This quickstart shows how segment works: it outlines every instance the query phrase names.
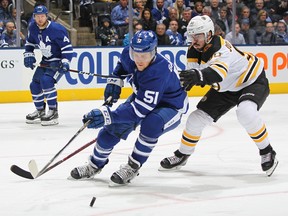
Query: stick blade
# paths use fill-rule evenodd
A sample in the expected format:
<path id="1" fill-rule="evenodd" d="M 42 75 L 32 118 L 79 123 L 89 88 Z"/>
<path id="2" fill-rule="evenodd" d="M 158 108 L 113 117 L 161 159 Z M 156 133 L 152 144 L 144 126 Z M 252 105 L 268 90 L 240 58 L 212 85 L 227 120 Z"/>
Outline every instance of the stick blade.
<path id="1" fill-rule="evenodd" d="M 10 168 L 11 171 L 15 174 L 21 177 L 28 179 L 34 179 L 34 178 L 31 173 L 25 170 L 24 170 L 18 166 L 16 165 L 12 165 Z"/>
<path id="2" fill-rule="evenodd" d="M 29 169 L 31 174 L 35 180 L 36 177 L 37 179 L 37 177 L 39 173 L 37 165 L 35 160 L 30 160 L 28 166 Z"/>

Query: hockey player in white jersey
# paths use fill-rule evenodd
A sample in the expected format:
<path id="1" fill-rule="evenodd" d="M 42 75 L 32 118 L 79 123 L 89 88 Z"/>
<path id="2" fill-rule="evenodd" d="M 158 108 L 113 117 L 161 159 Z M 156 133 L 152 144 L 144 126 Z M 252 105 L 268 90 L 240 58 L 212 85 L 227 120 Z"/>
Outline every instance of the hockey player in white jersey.
<path id="1" fill-rule="evenodd" d="M 262 61 L 252 54 L 241 51 L 219 36 L 214 36 L 214 25 L 212 21 L 208 16 L 197 16 L 191 19 L 187 27 L 188 36 L 191 41 L 191 45 L 188 49 L 187 56 L 187 67 L 185 71 L 180 72 L 180 79 L 184 87 L 188 91 L 195 85 L 203 86 L 211 84 L 211 88 L 197 105 L 197 109 L 190 114 L 187 120 L 185 128 L 182 135 L 181 143 L 179 149 L 174 152 L 174 156 L 168 157 L 163 159 L 160 164 L 160 170 L 165 170 L 178 169 L 185 165 L 190 155 L 194 152 L 196 145 L 200 139 L 203 129 L 207 126 L 216 121 L 233 107 L 237 106 L 236 114 L 239 122 L 246 130 L 248 134 L 255 143 L 259 151 L 261 158 L 261 164 L 262 170 L 266 172 L 268 176 L 271 176 L 277 165 L 276 153 L 273 149 L 269 141 L 267 129 L 259 113 L 259 110 L 269 94 L 269 84 L 265 74 Z"/>
<path id="2" fill-rule="evenodd" d="M 187 94 L 181 86 L 178 73 L 174 65 L 168 60 L 157 52 L 156 48 L 157 42 L 157 37 L 155 33 L 151 31 L 138 31 L 133 37 L 129 46 L 124 48 L 117 65 L 113 72 L 114 78 L 108 80 L 104 94 L 105 100 L 112 95 L 112 101 L 110 105 L 118 100 L 123 84 L 123 79 L 128 76 L 127 78 L 133 89 L 133 94 L 122 104 L 114 111 L 110 110 L 109 106 L 103 106 L 99 109 L 94 109 L 88 113 L 83 118 L 83 122 L 91 121 L 87 128 L 102 128 L 98 134 L 97 140 L 88 164 L 86 165 L 74 168 L 71 172 L 71 177 L 75 179 L 89 178 L 100 172 L 108 162 L 108 158 L 114 147 L 121 139 L 125 140 L 128 136 L 137 126 L 141 126 L 139 135 L 136 141 L 131 155 L 128 156 L 128 163 L 112 174 L 111 179 L 112 183 L 118 185 L 124 185 L 130 182 L 134 177 L 138 175 L 140 167 L 145 163 L 161 135 L 173 129 L 179 125 L 183 113 L 186 113 L 188 106 L 188 99 Z"/>
<path id="3" fill-rule="evenodd" d="M 65 28 L 59 24 L 48 20 L 48 11 L 46 7 L 42 5 L 34 7 L 33 17 L 34 19 L 29 26 L 27 40 L 26 40 L 24 56 L 24 65 L 28 68 L 34 69 L 36 61 L 34 53 L 34 48 L 39 48 L 42 53 L 42 59 L 39 67 L 36 68 L 30 86 L 32 97 L 36 110 L 26 116 L 26 123 L 30 124 L 39 123 L 44 126 L 58 124 L 57 91 L 54 84 L 58 82 L 65 72 L 69 71 L 71 60 L 73 56 L 73 49 Z M 48 108 L 47 114 L 45 110 L 47 102 Z"/>

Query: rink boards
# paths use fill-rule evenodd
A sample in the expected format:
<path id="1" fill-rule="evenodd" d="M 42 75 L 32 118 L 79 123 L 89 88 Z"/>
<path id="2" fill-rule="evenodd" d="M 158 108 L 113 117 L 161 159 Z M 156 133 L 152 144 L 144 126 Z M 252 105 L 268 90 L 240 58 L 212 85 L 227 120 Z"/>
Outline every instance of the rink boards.
<path id="1" fill-rule="evenodd" d="M 29 85 L 32 79 L 33 71 L 24 67 L 23 62 L 23 49 L 0 49 L 0 56 L 1 77 L 0 82 L 0 103 L 21 102 L 26 102 L 31 101 L 31 95 L 29 91 Z M 242 46 L 238 47 L 243 51 L 255 54 L 264 61 L 264 65 L 267 76 L 270 82 L 271 93 L 288 93 L 288 55 L 287 51 L 288 46 Z M 88 100 L 97 100 L 103 98 L 103 93 L 106 83 L 106 79 L 104 78 L 73 73 L 66 73 L 57 85 L 59 101 Z M 108 75 L 116 65 L 123 47 L 117 47 L 106 48 L 100 47 L 88 47 L 82 48 L 78 47 L 74 48 L 75 56 L 72 61 L 70 68 L 75 70 L 102 75 Z M 187 47 L 159 47 L 158 51 L 173 62 L 181 70 L 185 69 Z M 202 88 L 195 87 L 189 92 L 189 96 L 201 96 L 207 91 L 208 87 Z M 130 95 L 132 90 L 126 82 L 120 98 L 125 98 Z M 38 64 L 41 57 L 40 50 L 34 50 Z"/>

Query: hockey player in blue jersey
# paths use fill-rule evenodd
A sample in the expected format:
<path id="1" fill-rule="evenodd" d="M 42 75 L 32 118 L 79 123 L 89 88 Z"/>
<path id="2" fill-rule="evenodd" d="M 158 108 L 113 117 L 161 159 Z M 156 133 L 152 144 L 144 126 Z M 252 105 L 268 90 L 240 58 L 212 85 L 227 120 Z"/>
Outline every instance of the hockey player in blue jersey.
<path id="1" fill-rule="evenodd" d="M 48 11 L 46 7 L 42 5 L 39 5 L 34 8 L 33 16 L 35 21 L 30 23 L 29 27 L 28 34 L 25 46 L 24 59 L 24 65 L 28 68 L 34 69 L 36 61 L 34 53 L 34 48 L 39 48 L 41 51 L 43 56 L 39 67 L 37 67 L 33 76 L 30 86 L 32 97 L 36 110 L 26 116 L 26 123 L 30 124 L 39 123 L 44 126 L 49 125 L 54 125 L 58 124 L 57 91 L 54 84 L 58 82 L 65 72 L 69 71 L 71 60 L 73 56 L 73 49 L 65 28 L 59 24 L 48 20 Z M 49 109 L 47 113 L 45 111 L 46 106 L 45 99 Z"/>
<path id="2" fill-rule="evenodd" d="M 91 121 L 87 128 L 101 128 L 92 154 L 89 158 L 89 164 L 74 168 L 71 172 L 71 177 L 75 179 L 90 178 L 101 171 L 108 162 L 108 158 L 114 147 L 121 139 L 125 140 L 132 131 L 138 126 L 140 126 L 140 133 L 136 141 L 131 155 L 128 156 L 128 163 L 112 174 L 111 179 L 112 183 L 118 185 L 124 185 L 130 182 L 138 173 L 141 166 L 145 163 L 161 135 L 173 129 L 179 125 L 181 120 L 182 114 L 187 112 L 188 106 L 188 98 L 186 93 L 181 86 L 177 70 L 173 64 L 156 51 L 157 37 L 153 31 L 137 31 L 133 37 L 129 46 L 125 47 L 123 51 L 116 67 L 113 71 L 114 79 L 108 79 L 104 94 L 105 100 L 112 95 L 112 101 L 110 105 L 118 100 L 120 95 L 123 84 L 123 80 L 126 76 L 133 89 L 133 94 L 122 104 L 114 111 L 110 110 L 109 106 L 103 106 L 98 109 L 94 109 L 88 113 L 83 118 L 83 122 Z"/>

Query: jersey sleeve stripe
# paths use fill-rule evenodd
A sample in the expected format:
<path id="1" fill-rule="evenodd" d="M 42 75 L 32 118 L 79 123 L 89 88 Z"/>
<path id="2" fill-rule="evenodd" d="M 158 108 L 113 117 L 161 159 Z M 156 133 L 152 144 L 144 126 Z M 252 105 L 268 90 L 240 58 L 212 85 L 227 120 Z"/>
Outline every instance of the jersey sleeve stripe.
<path id="1" fill-rule="evenodd" d="M 209 68 L 211 68 L 215 71 L 223 78 L 225 78 L 227 75 L 227 69 L 224 65 L 220 64 L 213 64 L 209 66 L 211 67 Z"/>
<path id="2" fill-rule="evenodd" d="M 68 48 L 71 48 L 72 50 L 72 45 L 70 44 L 68 45 L 67 45 L 61 48 L 62 51 Z"/>
<path id="3" fill-rule="evenodd" d="M 251 55 L 249 57 L 249 63 L 247 68 L 242 74 L 238 80 L 236 87 L 238 87 L 242 84 L 246 82 L 250 79 L 254 78 L 259 70 L 260 64 L 260 62 L 258 58 Z"/>
<path id="4" fill-rule="evenodd" d="M 197 63 L 198 61 L 198 59 L 196 58 L 187 58 L 187 62 L 193 62 Z"/>

